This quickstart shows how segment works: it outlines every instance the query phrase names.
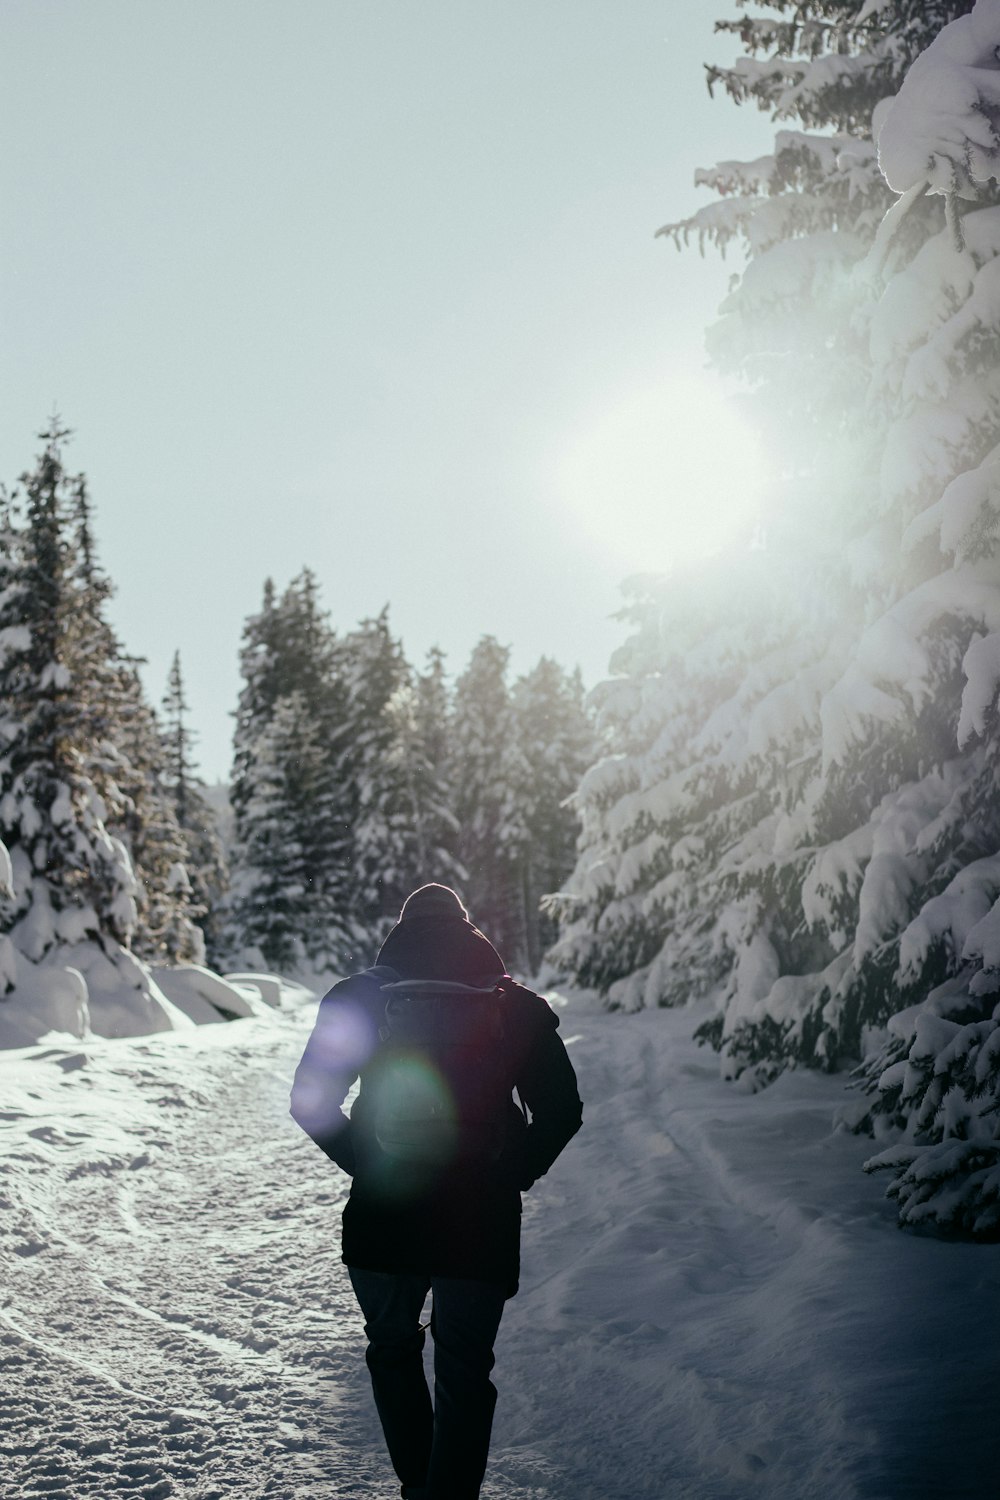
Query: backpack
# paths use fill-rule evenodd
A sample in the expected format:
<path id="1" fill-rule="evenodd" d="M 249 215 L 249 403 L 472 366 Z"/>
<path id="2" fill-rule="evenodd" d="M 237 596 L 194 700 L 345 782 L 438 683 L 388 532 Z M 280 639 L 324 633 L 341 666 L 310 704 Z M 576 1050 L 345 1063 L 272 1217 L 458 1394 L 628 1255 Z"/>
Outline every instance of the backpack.
<path id="1" fill-rule="evenodd" d="M 439 1168 L 458 1163 L 495 1163 L 503 1152 L 512 1105 L 512 1080 L 505 1042 L 500 984 L 487 989 L 439 980 L 401 980 L 380 986 L 386 1001 L 373 1085 L 375 1094 L 374 1133 L 381 1151 L 394 1162 Z"/>

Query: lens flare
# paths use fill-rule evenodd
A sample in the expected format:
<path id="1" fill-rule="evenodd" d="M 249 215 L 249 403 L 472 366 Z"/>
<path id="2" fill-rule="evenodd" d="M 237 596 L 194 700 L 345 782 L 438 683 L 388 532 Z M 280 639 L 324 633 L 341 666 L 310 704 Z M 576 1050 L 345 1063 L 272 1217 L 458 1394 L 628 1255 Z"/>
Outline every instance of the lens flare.
<path id="1" fill-rule="evenodd" d="M 457 1159 L 459 1147 L 459 1132 L 456 1106 L 447 1082 L 425 1057 L 413 1054 L 395 1058 L 390 1072 L 375 1083 L 374 1113 L 378 1121 L 378 1138 L 385 1156 L 379 1170 L 379 1187 L 385 1195 L 400 1198 L 416 1196 L 425 1189 L 431 1179 Z"/>
<path id="2" fill-rule="evenodd" d="M 554 458 L 550 482 L 560 507 L 603 555 L 617 559 L 623 572 L 664 571 L 714 553 L 754 529 L 766 473 L 765 457 L 760 440 L 715 378 L 697 371 L 639 385 L 604 404 L 566 438 Z"/>
<path id="3" fill-rule="evenodd" d="M 311 1044 L 321 1062 L 331 1071 L 358 1071 L 368 1062 L 379 1040 L 376 1026 L 363 1006 L 346 1001 L 341 1001 L 326 1014 L 320 1013 L 317 1032 Z"/>

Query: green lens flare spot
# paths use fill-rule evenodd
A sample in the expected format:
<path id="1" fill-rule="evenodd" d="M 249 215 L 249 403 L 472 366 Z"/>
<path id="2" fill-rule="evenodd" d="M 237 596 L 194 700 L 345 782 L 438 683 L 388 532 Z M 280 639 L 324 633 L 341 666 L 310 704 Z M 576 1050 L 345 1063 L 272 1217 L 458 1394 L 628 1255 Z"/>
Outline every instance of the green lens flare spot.
<path id="1" fill-rule="evenodd" d="M 430 1167 L 445 1167 L 455 1158 L 458 1144 L 458 1129 L 455 1104 L 447 1083 L 425 1058 L 405 1055 L 395 1057 L 379 1081 L 376 1108 L 376 1134 L 380 1148 L 390 1161 L 406 1165 Z"/>

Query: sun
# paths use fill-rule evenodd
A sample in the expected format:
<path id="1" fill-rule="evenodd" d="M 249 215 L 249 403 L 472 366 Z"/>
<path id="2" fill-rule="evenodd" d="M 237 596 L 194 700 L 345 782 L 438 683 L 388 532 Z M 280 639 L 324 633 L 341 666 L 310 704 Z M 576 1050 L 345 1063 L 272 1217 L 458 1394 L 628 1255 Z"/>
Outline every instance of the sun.
<path id="1" fill-rule="evenodd" d="M 714 376 L 698 372 L 644 383 L 614 397 L 568 434 L 555 455 L 552 478 L 560 507 L 595 548 L 626 571 L 668 571 L 720 550 L 736 539 L 752 532 L 757 519 L 767 467 L 762 443 Z"/>

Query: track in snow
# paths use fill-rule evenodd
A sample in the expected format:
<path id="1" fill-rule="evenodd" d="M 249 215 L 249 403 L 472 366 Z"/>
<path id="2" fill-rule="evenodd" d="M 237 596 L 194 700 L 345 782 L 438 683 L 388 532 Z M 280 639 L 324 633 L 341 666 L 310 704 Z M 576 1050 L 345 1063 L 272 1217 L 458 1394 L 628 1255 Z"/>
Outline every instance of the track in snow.
<path id="1" fill-rule="evenodd" d="M 357 1318 L 333 1248 L 341 1185 L 332 1177 L 317 1194 L 311 1147 L 287 1120 L 288 1075 L 296 1037 L 256 1026 L 251 1045 L 223 1045 L 189 1056 L 170 1039 L 120 1045 L 114 1066 L 133 1073 L 141 1103 L 162 1117 L 136 1126 L 132 1159 L 75 1161 L 71 1127 L 49 1129 L 38 1143 L 30 1181 L 17 1206 L 20 1231 L 0 1312 L 0 1345 L 9 1374 L 0 1428 L 9 1495 L 65 1500 L 86 1496 L 191 1496 L 193 1500 L 238 1496 L 308 1497 L 373 1492 L 379 1472 L 373 1426 L 356 1375 Z M 198 1086 L 174 1079 L 189 1064 Z"/>

